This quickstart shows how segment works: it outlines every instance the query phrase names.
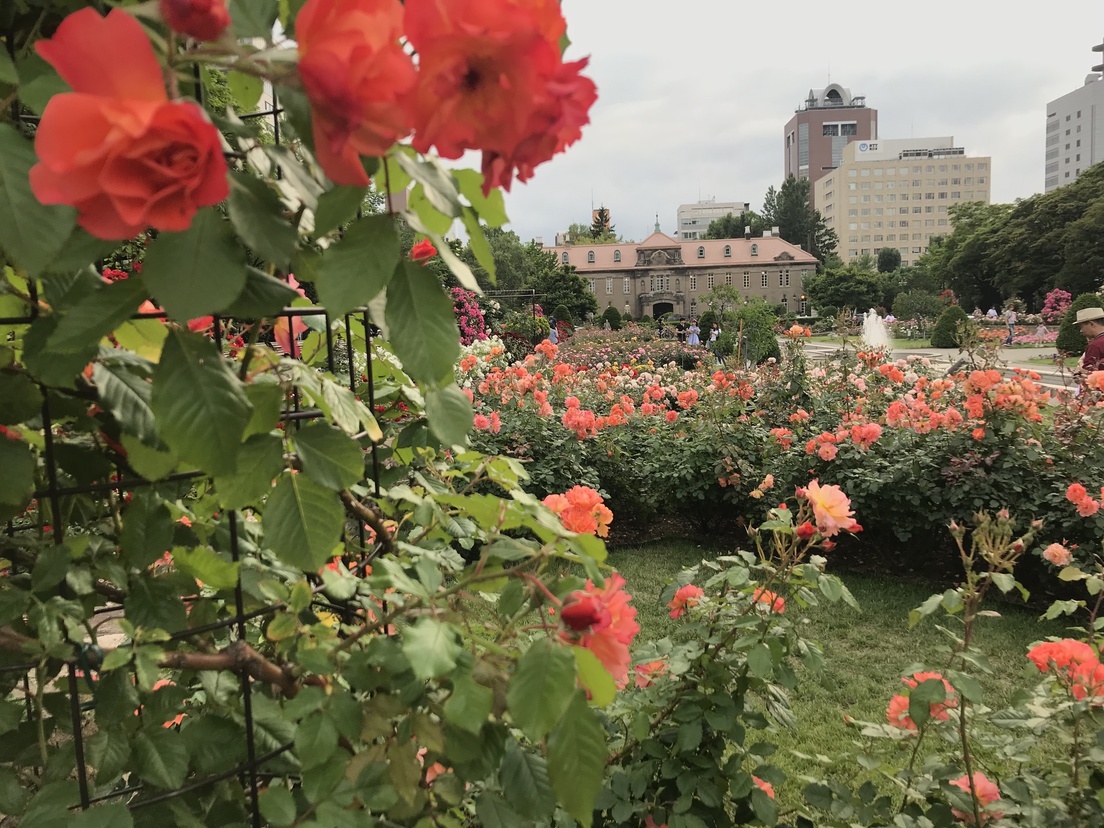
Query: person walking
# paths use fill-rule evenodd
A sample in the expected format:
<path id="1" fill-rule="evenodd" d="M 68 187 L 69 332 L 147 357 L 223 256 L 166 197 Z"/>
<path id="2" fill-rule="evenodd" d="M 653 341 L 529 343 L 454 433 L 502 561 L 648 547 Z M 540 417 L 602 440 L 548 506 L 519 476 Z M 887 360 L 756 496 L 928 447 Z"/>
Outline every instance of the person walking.
<path id="1" fill-rule="evenodd" d="M 552 344 L 558 344 L 558 338 L 557 323 L 555 318 L 549 318 L 550 328 L 548 339 Z"/>
<path id="2" fill-rule="evenodd" d="M 1013 307 L 1009 307 L 1006 312 L 1006 320 L 1008 328 L 1008 335 L 1005 341 L 1004 345 L 1011 345 L 1014 337 L 1014 329 L 1018 318 L 1015 310 Z"/>

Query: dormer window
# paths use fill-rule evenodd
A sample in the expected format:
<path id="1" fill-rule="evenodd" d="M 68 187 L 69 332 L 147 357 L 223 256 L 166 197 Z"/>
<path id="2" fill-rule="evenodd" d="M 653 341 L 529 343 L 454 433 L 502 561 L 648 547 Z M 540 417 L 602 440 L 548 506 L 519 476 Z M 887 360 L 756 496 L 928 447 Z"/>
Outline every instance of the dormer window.
<path id="1" fill-rule="evenodd" d="M 753 256 L 757 256 L 758 254 L 758 245 L 753 243 L 751 246 L 751 255 Z"/>
<path id="2" fill-rule="evenodd" d="M 587 258 L 587 263 L 595 263 L 595 255 L 594 251 L 588 251 Z"/>
<path id="3" fill-rule="evenodd" d="M 561 259 L 562 264 L 569 264 L 569 254 L 565 250 L 562 254 Z"/>
<path id="4" fill-rule="evenodd" d="M 732 253 L 732 249 L 730 245 L 726 245 L 724 248 L 724 256 L 727 257 L 731 257 Z"/>
<path id="5" fill-rule="evenodd" d="M 705 258 L 705 250 L 704 246 L 699 246 L 697 250 L 697 258 L 701 259 Z"/>
<path id="6" fill-rule="evenodd" d="M 617 263 L 621 262 L 621 250 L 614 250 L 614 262 Z"/>

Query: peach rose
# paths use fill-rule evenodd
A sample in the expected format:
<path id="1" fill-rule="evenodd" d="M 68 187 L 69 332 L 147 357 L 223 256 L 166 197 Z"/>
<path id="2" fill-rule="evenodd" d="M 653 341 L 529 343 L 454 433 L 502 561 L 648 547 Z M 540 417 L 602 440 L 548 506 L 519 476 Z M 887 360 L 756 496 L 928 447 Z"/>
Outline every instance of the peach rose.
<path id="1" fill-rule="evenodd" d="M 360 156 L 382 156 L 396 141 L 407 134 L 411 127 L 404 100 L 416 81 L 412 59 L 398 43 L 402 32 L 403 6 L 396 0 L 309 0 L 298 14 L 295 30 L 300 58 L 299 72 L 310 103 L 316 156 L 324 171 L 337 184 L 367 186 L 369 178 L 360 162 Z"/>
<path id="2" fill-rule="evenodd" d="M 142 26 L 126 12 L 116 9 L 103 18 L 93 8 L 84 8 L 64 18 L 53 37 L 35 44 L 39 55 L 53 66 L 74 91 L 53 96 L 43 112 L 34 145 L 40 162 L 31 169 L 29 178 L 34 195 L 44 204 L 66 204 L 78 208 L 78 223 L 91 234 L 104 239 L 128 240 L 149 227 L 171 231 L 186 230 L 199 208 L 219 203 L 228 195 L 227 170 L 218 132 L 199 105 L 168 101 L 159 64 Z"/>

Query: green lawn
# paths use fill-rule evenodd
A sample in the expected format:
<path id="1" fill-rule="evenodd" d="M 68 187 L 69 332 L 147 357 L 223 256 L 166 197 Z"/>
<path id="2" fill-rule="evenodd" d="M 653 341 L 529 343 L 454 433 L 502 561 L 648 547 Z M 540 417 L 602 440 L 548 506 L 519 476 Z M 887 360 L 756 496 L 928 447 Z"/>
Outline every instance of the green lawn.
<path id="1" fill-rule="evenodd" d="M 948 638 L 937 629 L 934 616 L 910 632 L 907 613 L 931 594 L 932 588 L 870 575 L 844 575 L 844 580 L 862 607 L 861 614 L 842 604 L 825 604 L 806 611 L 811 637 L 820 642 L 825 652 L 826 667 L 818 673 L 803 672 L 793 703 L 801 731 L 780 731 L 769 738 L 781 747 L 774 759 L 795 783 L 783 786 L 782 801 L 795 805 L 802 784 L 796 780 L 802 775 L 825 776 L 815 760 L 793 754 L 834 756 L 843 751 L 863 752 L 861 734 L 844 723 L 844 715 L 860 721 L 884 722 L 887 701 L 902 688 L 900 677 L 911 664 L 921 661 L 936 667 L 946 662 L 941 648 Z M 662 587 L 682 568 L 726 551 L 708 549 L 680 539 L 612 551 L 609 562 L 627 579 L 627 589 L 633 596 L 643 637 L 660 637 L 679 625 L 657 601 Z M 1062 625 L 1039 622 L 1037 614 L 1012 606 L 999 606 L 1002 617 L 981 619 L 976 630 L 976 644 L 985 651 L 995 671 L 989 676 L 979 676 L 988 707 L 1000 709 L 1034 672 L 1024 656 L 1027 646 L 1048 635 L 1063 635 Z M 1052 751 L 1056 746 L 1044 745 L 1039 750 Z"/>
<path id="2" fill-rule="evenodd" d="M 1046 366 L 1051 366 L 1056 364 L 1055 360 L 1051 359 L 1027 359 L 1028 363 Z M 1064 366 L 1069 369 L 1075 368 L 1078 364 L 1080 360 L 1080 357 L 1068 357 L 1063 362 Z"/>
<path id="3" fill-rule="evenodd" d="M 909 339 L 905 338 L 893 338 L 891 341 L 893 349 L 926 348 L 930 347 L 930 340 L 926 338 Z M 817 343 L 839 345 L 840 341 L 838 337 L 827 335 L 813 335 L 809 341 Z M 854 346 L 862 342 L 861 337 L 853 337 L 849 340 Z"/>

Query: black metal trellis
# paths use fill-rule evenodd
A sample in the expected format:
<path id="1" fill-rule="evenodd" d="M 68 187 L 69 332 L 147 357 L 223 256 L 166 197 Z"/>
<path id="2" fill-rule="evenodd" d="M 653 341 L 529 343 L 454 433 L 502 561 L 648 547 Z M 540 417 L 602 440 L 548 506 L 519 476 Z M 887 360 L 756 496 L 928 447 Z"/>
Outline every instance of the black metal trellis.
<path id="1" fill-rule="evenodd" d="M 64 682 L 68 700 L 79 801 L 69 804 L 70 811 L 84 810 L 102 803 L 124 799 L 131 810 L 152 807 L 229 779 L 239 778 L 249 804 L 250 823 L 257 828 L 263 823 L 258 798 L 263 780 L 276 775 L 265 767 L 293 746 L 292 741 L 260 753 L 256 735 L 253 679 L 247 670 L 235 671 L 240 681 L 247 758 L 228 770 L 187 781 L 180 789 L 144 795 L 147 786 L 132 779 L 104 791 L 91 788 L 84 732 L 88 711 L 95 706 L 95 686 L 91 678 L 99 664 L 97 648 L 73 641 L 74 659 L 68 664 Z M 34 493 L 41 523 L 43 505 L 48 509 L 54 545 L 63 545 L 67 528 L 65 507 L 67 499 L 85 495 L 99 498 L 101 504 L 113 495 L 121 500 L 141 489 L 187 483 L 205 476 L 200 472 L 175 472 L 156 482 L 126 474 L 116 462 L 114 479 L 91 482 L 68 481 L 56 452 L 55 429 L 59 421 L 51 407 L 51 392 L 44 389 L 41 418 L 46 485 Z M 278 315 L 291 326 L 293 318 L 311 317 L 323 320 L 327 369 L 336 378 L 345 373 L 349 390 L 356 393 L 366 390 L 368 407 L 374 414 L 376 394 L 372 360 L 372 336 L 376 330 L 366 309 L 353 310 L 337 322 L 321 307 L 286 308 Z M 225 629 L 238 641 L 247 641 L 247 624 L 278 612 L 284 605 L 273 602 L 248 611 L 240 575 L 234 589 L 233 613 L 228 617 L 168 635 L 167 646 Z M 284 427 L 299 428 L 303 422 L 323 417 L 321 410 L 303 407 L 297 389 L 280 417 Z M 0 665 L 0 675 L 21 674 L 26 711 L 33 712 L 31 675 L 40 665 L 36 663 Z M 281 116 L 282 110 L 273 91 L 271 107 L 240 117 L 248 122 L 268 118 L 275 144 L 282 144 Z M 28 283 L 30 305 L 27 315 L 0 318 L 0 326 L 31 326 L 39 317 L 37 288 L 33 279 Z M 230 558 L 236 563 L 243 558 L 238 512 L 231 510 L 225 514 Z M 367 367 L 364 381 L 357 374 L 354 323 L 363 326 L 364 355 Z M 211 334 L 221 352 L 226 342 L 228 321 L 249 322 L 215 315 Z M 375 496 L 380 494 L 380 459 L 376 444 L 372 442 L 370 478 Z M 343 348 L 347 371 L 341 371 L 334 336 L 335 321 L 343 330 Z M 121 595 L 96 610 L 93 619 L 121 611 Z M 11 536 L 41 528 L 9 521 L 5 530 Z M 39 119 L 25 113 L 16 102 L 12 109 L 15 120 L 30 125 Z M 355 521 L 360 549 L 367 547 L 364 521 Z M 316 598 L 313 604 L 346 613 L 349 609 Z M 165 313 L 136 313 L 131 319 L 165 319 Z M 293 328 L 291 357 L 299 357 L 299 343 Z M 203 83 L 197 68 L 195 75 L 197 94 L 202 101 Z M 92 703 L 81 702 L 91 691 Z"/>

